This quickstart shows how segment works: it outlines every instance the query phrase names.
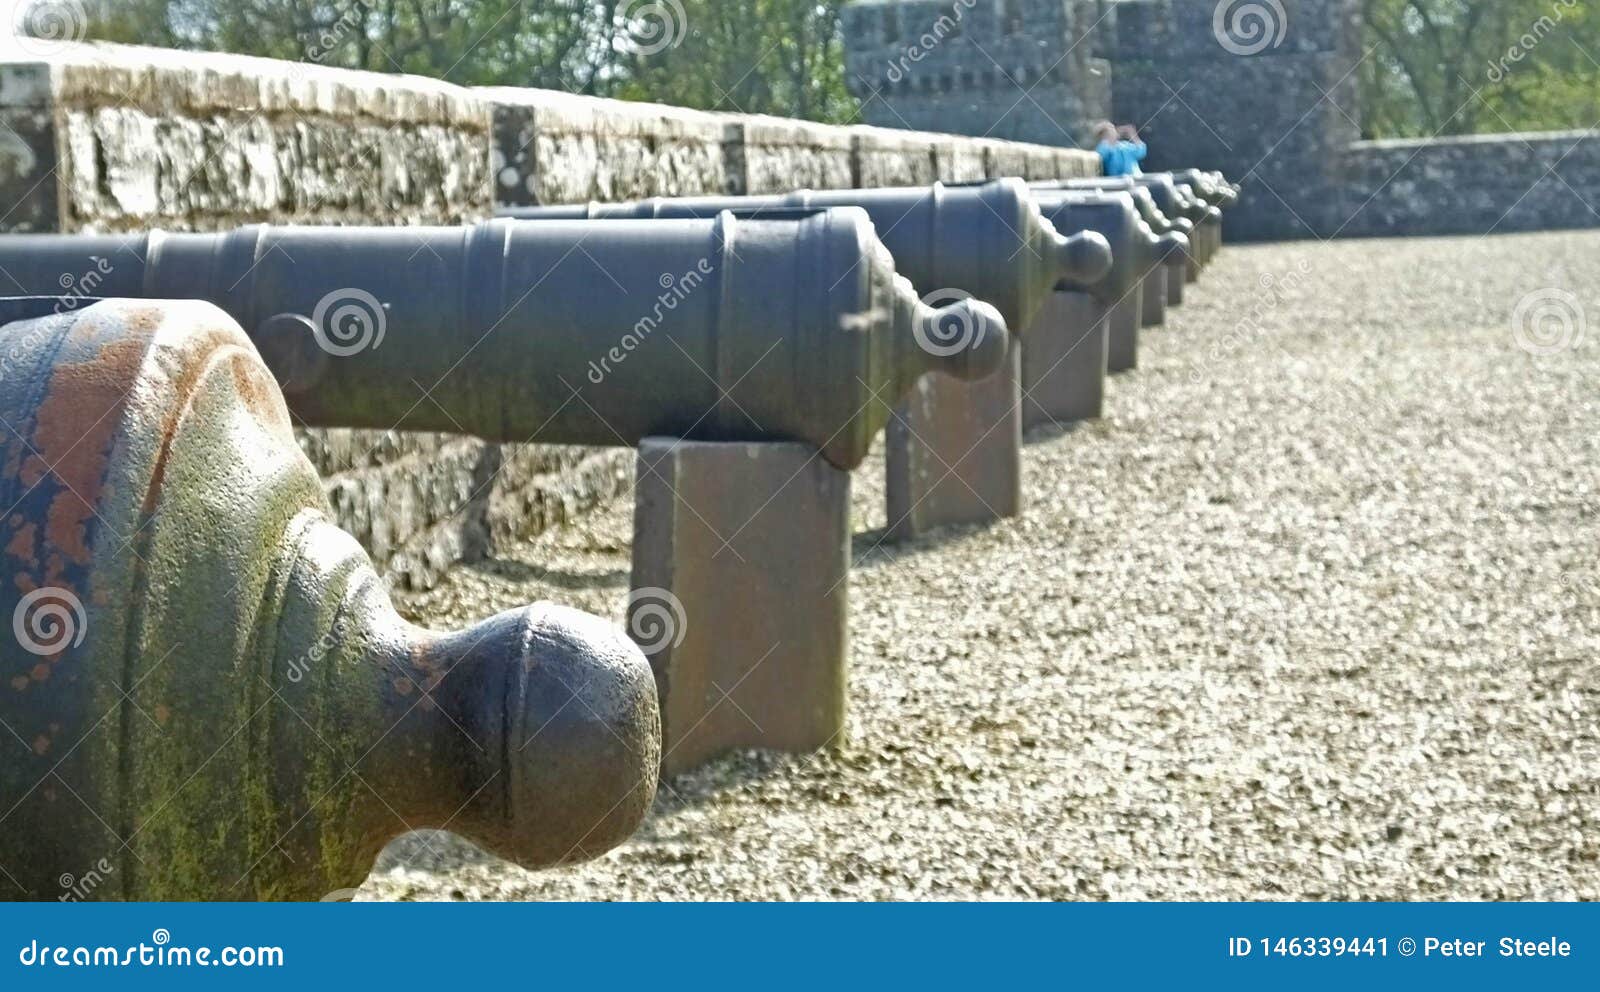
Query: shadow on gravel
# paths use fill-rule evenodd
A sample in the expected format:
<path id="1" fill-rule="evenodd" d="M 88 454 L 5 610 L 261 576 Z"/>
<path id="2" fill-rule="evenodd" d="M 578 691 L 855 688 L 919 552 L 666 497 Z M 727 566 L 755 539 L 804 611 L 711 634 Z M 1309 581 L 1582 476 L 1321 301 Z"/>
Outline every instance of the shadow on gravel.
<path id="1" fill-rule="evenodd" d="M 1025 431 L 1022 440 L 1024 445 L 1039 444 L 1060 439 L 1083 429 L 1086 421 L 1074 421 L 1063 424 L 1056 424 L 1038 425 Z"/>
<path id="2" fill-rule="evenodd" d="M 632 577 L 627 569 L 607 569 L 588 571 L 576 571 L 557 568 L 548 568 L 517 560 L 489 558 L 464 567 L 469 571 L 517 582 L 536 582 L 553 587 L 568 590 L 602 590 L 626 587 Z"/>
<path id="3" fill-rule="evenodd" d="M 953 524 L 937 528 L 909 540 L 894 540 L 888 537 L 886 526 L 852 534 L 851 546 L 851 569 L 872 568 L 889 565 L 922 552 L 1005 524 L 1007 520 L 995 520 L 976 524 Z"/>

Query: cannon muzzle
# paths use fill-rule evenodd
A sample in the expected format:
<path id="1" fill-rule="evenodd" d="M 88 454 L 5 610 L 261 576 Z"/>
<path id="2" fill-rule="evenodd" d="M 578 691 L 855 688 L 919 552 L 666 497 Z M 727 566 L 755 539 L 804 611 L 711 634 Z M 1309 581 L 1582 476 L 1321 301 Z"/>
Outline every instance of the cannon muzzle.
<path id="1" fill-rule="evenodd" d="M 285 402 L 253 345 L 232 320 L 209 303 L 175 302 L 65 300 L 0 303 L 0 319 L 47 313 L 0 327 L 0 414 L 10 426 L 0 471 L 8 581 L 0 589 L 0 609 L 13 618 L 11 636 L 0 642 L 0 718 L 28 747 L 0 764 L 0 802 L 8 811 L 0 858 L 30 898 L 62 898 L 60 879 L 98 866 L 97 899 L 311 899 L 360 884 L 385 842 L 410 828 L 448 827 L 531 869 L 594 856 L 626 838 L 650 806 L 659 768 L 659 718 L 654 679 L 643 655 L 618 626 L 564 607 L 539 604 L 501 614 L 465 630 L 439 634 L 404 621 L 356 540 L 329 522 L 320 480 L 296 444 Z"/>
<path id="2" fill-rule="evenodd" d="M 987 333 L 967 343 L 974 353 L 922 346 L 930 316 L 875 235 L 865 212 L 845 209 L 741 220 L 725 212 L 706 218 L 624 223 L 494 221 L 462 228 L 255 227 L 224 234 L 155 234 L 135 236 L 18 235 L 0 238 L 0 265 L 28 292 L 57 292 L 66 284 L 92 286 L 100 295 L 205 300 L 220 306 L 246 329 L 281 382 L 291 409 L 306 425 L 461 432 L 497 441 L 631 446 L 653 433 L 716 440 L 792 440 L 812 443 L 838 468 L 856 466 L 913 382 L 928 370 L 975 378 L 992 372 L 1008 338 L 1004 320 L 966 306 L 951 316 L 983 325 Z"/>
<path id="3" fill-rule="evenodd" d="M 724 209 L 752 219 L 777 211 L 854 206 L 866 211 L 901 275 L 905 275 L 922 294 L 955 288 L 994 305 L 1011 329 L 1026 327 L 1053 287 L 1061 280 L 1094 281 L 1109 267 L 1108 249 L 1091 235 L 1060 236 L 1042 216 L 1025 183 L 1015 178 L 981 183 L 919 187 L 812 191 L 763 196 L 656 198 L 636 202 L 504 208 L 503 216 L 527 220 L 616 219 L 703 217 Z"/>

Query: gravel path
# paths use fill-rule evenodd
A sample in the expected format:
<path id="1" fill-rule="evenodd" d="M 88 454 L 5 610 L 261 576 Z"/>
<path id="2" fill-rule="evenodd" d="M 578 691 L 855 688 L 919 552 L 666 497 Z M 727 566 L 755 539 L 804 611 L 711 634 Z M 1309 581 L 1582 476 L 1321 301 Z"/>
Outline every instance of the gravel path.
<path id="1" fill-rule="evenodd" d="M 880 548 L 882 468 L 857 474 L 850 741 L 818 757 L 743 753 L 665 784 L 652 817 L 629 844 L 594 863 L 556 872 L 521 872 L 442 834 L 415 835 L 392 845 L 361 896 L 516 899 L 1052 898 L 1053 899 L 1600 899 L 1600 233 L 1229 247 L 1189 299 L 1148 337 L 1139 370 L 1113 380 L 1108 417 L 1028 439 L 1027 511 L 1020 519 Z M 627 589 L 630 506 L 625 501 L 495 560 L 408 604 L 413 616 L 439 624 L 546 597 L 618 617 Z M 1595 325 L 1559 341 L 1561 326 L 1527 318 L 1554 307 Z"/>

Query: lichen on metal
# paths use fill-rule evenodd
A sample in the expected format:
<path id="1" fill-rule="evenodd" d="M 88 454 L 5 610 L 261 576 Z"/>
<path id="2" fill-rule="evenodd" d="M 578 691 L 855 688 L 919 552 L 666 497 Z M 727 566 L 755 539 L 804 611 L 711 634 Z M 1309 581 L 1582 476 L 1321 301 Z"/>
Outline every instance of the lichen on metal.
<path id="1" fill-rule="evenodd" d="M 284 399 L 251 342 L 225 314 L 206 303 L 114 300 L 0 327 L 0 414 L 12 428 L 0 453 L 5 565 L 14 579 L 0 588 L 0 611 L 14 620 L 11 636 L 0 639 L 0 719 L 29 742 L 29 752 L 0 764 L 0 862 L 30 898 L 58 898 L 61 877 L 105 864 L 95 899 L 310 899 L 361 883 L 382 845 L 408 828 L 447 827 L 516 862 L 534 868 L 595 856 L 629 835 L 651 803 L 659 758 L 659 715 L 649 666 L 619 627 L 550 603 L 507 611 L 466 630 L 438 634 L 403 621 L 355 540 L 328 522 L 319 480 L 294 442 Z M 43 308 L 35 301 L 0 305 L 0 318 L 31 316 Z"/>

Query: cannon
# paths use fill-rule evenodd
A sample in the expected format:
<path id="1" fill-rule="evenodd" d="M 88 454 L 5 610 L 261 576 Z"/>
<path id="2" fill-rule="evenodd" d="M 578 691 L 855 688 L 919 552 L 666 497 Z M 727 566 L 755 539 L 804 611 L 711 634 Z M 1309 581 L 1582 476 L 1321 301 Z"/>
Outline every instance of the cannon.
<path id="1" fill-rule="evenodd" d="M 1064 182 L 1082 188 L 1144 189 L 1149 194 L 1150 201 L 1166 221 L 1190 237 L 1193 242 L 1189 281 L 1193 281 L 1199 267 L 1209 261 L 1215 245 L 1220 244 L 1220 209 L 1194 196 L 1169 173 L 1147 173 L 1134 176 L 1108 177 L 1068 180 Z M 1159 223 L 1152 220 L 1152 226 L 1160 229 Z"/>
<path id="2" fill-rule="evenodd" d="M 1043 188 L 1034 190 L 1044 216 L 1060 231 L 1094 230 L 1109 240 L 1115 264 L 1103 279 L 1087 284 L 1058 283 L 1058 290 L 1084 290 L 1108 310 L 1108 371 L 1115 372 L 1135 367 L 1139 332 L 1145 295 L 1140 282 L 1176 259 L 1181 259 L 1188 246 L 1186 237 L 1177 232 L 1155 235 L 1136 210 L 1132 194 L 1125 191 L 1058 189 Z"/>
<path id="3" fill-rule="evenodd" d="M 1064 279 L 1092 281 L 1102 277 L 1112 264 L 1110 246 L 1092 231 L 1063 238 L 1044 221 L 1026 184 L 1014 178 L 980 183 L 862 190 L 810 191 L 764 196 L 657 198 L 622 204 L 593 203 L 561 206 L 504 208 L 502 215 L 526 220 L 696 217 L 721 210 L 733 210 L 744 216 L 759 217 L 775 211 L 855 206 L 867 211 L 898 269 L 923 294 L 957 290 L 994 305 L 1012 329 L 1023 329 L 1056 283 Z"/>
<path id="4" fill-rule="evenodd" d="M 1238 188 L 1226 180 L 1220 172 L 1191 168 L 1182 170 L 1174 170 L 1169 173 L 1176 181 L 1188 184 L 1195 195 L 1212 205 L 1226 209 L 1236 203 L 1238 198 Z"/>
<path id="5" fill-rule="evenodd" d="M 1164 324 L 1166 306 L 1182 304 L 1184 284 L 1197 278 L 1199 263 L 1194 245 L 1195 224 L 1186 217 L 1169 215 L 1157 205 L 1155 198 L 1147 185 L 1135 181 L 1135 177 L 1122 176 L 1064 180 L 1035 184 L 1043 188 L 1122 191 L 1131 195 L 1142 218 L 1156 234 L 1181 233 L 1188 241 L 1185 253 L 1168 259 L 1168 269 L 1145 282 L 1145 303 L 1144 326 Z"/>
<path id="6" fill-rule="evenodd" d="M 937 309 L 921 303 L 876 237 L 865 212 L 845 209 L 749 220 L 723 213 L 709 218 L 607 224 L 498 220 L 467 227 L 368 228 L 250 227 L 223 234 L 27 235 L 0 236 L 0 264 L 26 292 L 53 292 L 81 282 L 108 296 L 209 300 L 244 326 L 281 383 L 291 410 L 305 425 L 460 432 L 496 441 L 632 446 L 653 433 L 714 440 L 794 440 L 809 443 L 840 469 L 858 465 L 904 392 L 926 371 L 981 379 L 1005 360 L 1009 335 L 999 313 L 974 299 Z"/>
<path id="7" fill-rule="evenodd" d="M 312 899 L 359 885 L 387 840 L 411 828 L 449 828 L 528 868 L 594 857 L 628 837 L 652 803 L 660 754 L 658 704 L 650 667 L 619 627 L 579 611 L 546 603 L 510 610 L 456 632 L 431 632 L 401 620 L 363 550 L 329 521 L 320 481 L 294 440 L 285 400 L 252 343 L 233 320 L 211 304 L 189 301 L 19 299 L 0 301 L 0 414 L 8 426 L 0 477 L 8 574 L 0 604 L 13 623 L 1 649 L 0 715 L 14 746 L 0 769 L 0 864 L 28 898 L 177 900 Z"/>
<path id="8" fill-rule="evenodd" d="M 1193 224 L 1196 258 L 1201 265 L 1207 264 L 1220 246 L 1221 208 L 1213 205 L 1194 193 L 1190 184 L 1169 173 L 1151 173 L 1134 177 L 1135 181 L 1149 190 L 1157 205 L 1167 216 L 1182 216 Z"/>

